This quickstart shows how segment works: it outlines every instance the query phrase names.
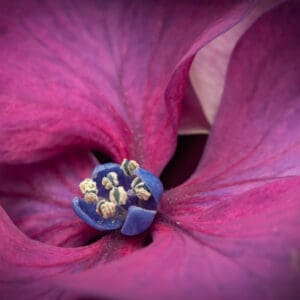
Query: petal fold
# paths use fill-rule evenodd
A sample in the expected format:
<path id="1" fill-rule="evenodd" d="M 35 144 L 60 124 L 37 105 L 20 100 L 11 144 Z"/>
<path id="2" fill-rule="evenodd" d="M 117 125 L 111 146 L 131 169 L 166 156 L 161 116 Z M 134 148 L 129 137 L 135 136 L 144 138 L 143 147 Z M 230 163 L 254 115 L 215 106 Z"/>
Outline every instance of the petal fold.
<path id="1" fill-rule="evenodd" d="M 213 124 L 216 115 L 221 101 L 224 88 L 229 61 L 234 48 L 240 38 L 253 23 L 266 11 L 279 4 L 283 0 L 263 0 L 257 2 L 253 10 L 240 22 L 225 33 L 219 36 L 204 47 L 197 53 L 190 70 L 190 76 L 192 87 L 194 88 L 198 101 L 198 105 L 200 104 L 203 109 L 204 115 L 209 124 Z M 203 128 L 210 128 L 207 126 Z"/>
<path id="2" fill-rule="evenodd" d="M 107 236 L 88 246 L 73 248 L 62 248 L 44 244 L 30 239 L 17 229 L 11 221 L 3 209 L 0 206 L 0 234 L 1 238 L 0 249 L 0 283 L 1 297 L 5 299 L 19 299 L 22 293 L 22 299 L 28 300 L 35 299 L 56 299 L 65 294 L 65 289 L 59 287 L 55 279 L 59 275 L 66 273 L 77 273 L 90 268 L 95 265 L 101 263 L 105 263 L 127 255 L 137 249 L 141 248 L 141 241 L 135 238 L 125 239 L 118 234 Z"/>
<path id="3" fill-rule="evenodd" d="M 0 72 L 0 139 L 1 143 L 0 160 L 6 162 L 29 162 L 38 160 L 75 147 L 101 150 L 111 155 L 114 160 L 120 162 L 124 157 L 133 158 L 141 163 L 144 168 L 158 174 L 174 150 L 180 111 L 180 102 L 184 95 L 189 67 L 197 50 L 212 39 L 240 20 L 249 8 L 252 1 L 222 1 L 222 5 L 217 1 L 172 1 L 145 2 L 133 1 L 94 2 L 70 1 L 48 1 L 42 2 L 33 0 L 22 4 L 18 1 L 1 2 L 0 19 L 0 42 L 2 46 L 0 57 L 2 64 Z"/>
<path id="4" fill-rule="evenodd" d="M 297 299 L 300 294 L 299 282 L 300 278 L 299 267 L 300 243 L 299 234 L 300 220 L 299 216 L 300 206 L 299 198 L 300 188 L 300 179 L 296 178 L 282 182 L 278 181 L 268 185 L 225 200 L 216 207 L 200 209 L 201 197 L 192 197 L 181 205 L 181 212 L 177 206 L 177 211 L 168 218 L 161 216 L 160 222 L 154 224 L 153 243 L 148 247 L 116 262 L 92 269 L 79 274 L 60 277 L 61 286 L 67 287 L 67 294 L 84 297 L 120 298 L 125 299 L 185 299 L 187 294 L 192 299 Z M 109 284 L 119 274 L 123 274 L 126 279 L 117 282 L 117 290 Z M 85 280 L 86 285 L 78 285 Z M 192 205 L 193 200 L 196 204 Z"/>
<path id="5" fill-rule="evenodd" d="M 17 226 L 21 230 L 31 238 L 49 244 L 66 247 L 83 245 L 95 236 L 96 232 L 92 230 L 77 218 L 72 209 L 72 198 L 79 193 L 78 183 L 89 176 L 91 169 L 96 165 L 96 161 L 90 153 L 74 153 L 57 157 L 48 161 L 25 165 L 11 166 L 0 166 L 0 203 L 10 217 Z"/>
<path id="6" fill-rule="evenodd" d="M 299 157 L 300 153 L 300 61 L 299 18 L 300 14 L 298 5 L 292 1 L 266 14 L 248 30 L 238 44 L 233 54 L 229 67 L 222 103 L 214 125 L 203 157 L 194 176 L 187 185 L 192 185 L 198 182 L 209 188 L 238 185 L 240 187 L 278 178 L 300 175 Z"/>

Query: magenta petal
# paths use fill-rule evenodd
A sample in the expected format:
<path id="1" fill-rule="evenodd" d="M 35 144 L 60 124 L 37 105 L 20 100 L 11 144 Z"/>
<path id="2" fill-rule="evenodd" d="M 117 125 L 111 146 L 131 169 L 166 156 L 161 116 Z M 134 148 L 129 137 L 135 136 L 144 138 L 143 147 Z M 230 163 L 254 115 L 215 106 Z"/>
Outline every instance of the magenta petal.
<path id="1" fill-rule="evenodd" d="M 235 50 L 230 64 L 222 103 L 203 159 L 194 178 L 190 181 L 191 186 L 197 181 L 209 188 L 219 188 L 237 186 L 239 190 L 243 187 L 259 185 L 269 180 L 290 176 L 300 176 L 300 121 L 300 38 L 299 6 L 291 2 L 267 14 L 249 30 L 238 44 Z"/>
<path id="2" fill-rule="evenodd" d="M 230 68 L 224 100 L 203 164 L 189 183 L 166 194 L 163 200 L 160 221 L 154 224 L 153 243 L 148 247 L 125 258 L 73 276 L 64 276 L 58 281 L 63 288 L 68 288 L 70 296 L 114 298 L 142 299 L 193 299 L 298 299 L 300 294 L 299 286 L 300 278 L 299 268 L 300 246 L 299 230 L 300 226 L 300 192 L 299 165 L 296 159 L 299 154 L 299 101 L 299 23 L 300 9 L 291 2 L 265 15 L 244 37 L 235 52 Z M 116 290 L 110 285 L 121 273 L 123 277 Z M 260 136 L 260 142 L 256 148 L 257 141 Z"/>
<path id="3" fill-rule="evenodd" d="M 0 60 L 1 64 L 0 77 L 0 139 L 1 143 L 0 160 L 7 162 L 34 161 L 76 146 L 104 150 L 112 155 L 114 159 L 119 161 L 125 157 L 134 157 L 146 168 L 157 174 L 171 155 L 175 145 L 179 117 L 180 101 L 184 93 L 189 65 L 196 50 L 239 20 L 249 7 L 249 2 L 223 1 L 221 6 L 219 1 L 196 2 L 188 1 L 155 2 L 149 1 L 43 1 L 27 1 L 23 3 L 16 1 L 1 2 L 0 17 Z"/>
<path id="4" fill-rule="evenodd" d="M 63 248 L 47 245 L 30 239 L 20 232 L 13 224 L 0 206 L 0 234 L 1 238 L 0 249 L 0 290 L 2 299 L 22 299 L 26 300 L 39 299 L 58 299 L 65 292 L 64 288 L 59 287 L 56 281 L 57 275 L 66 274 L 77 273 L 90 268 L 96 264 L 102 263 L 106 263 L 119 257 L 123 257 L 135 250 L 141 247 L 141 241 L 133 238 L 125 240 L 122 236 L 116 234 L 104 237 L 100 240 L 86 247 L 68 248 Z"/>
<path id="5" fill-rule="evenodd" d="M 183 135 L 194 134 L 200 134 L 207 133 L 210 128 L 210 125 L 202 109 L 198 98 L 192 86 L 190 80 L 188 83 L 186 93 L 182 105 L 181 117 L 179 127 L 179 134 Z"/>
<path id="6" fill-rule="evenodd" d="M 78 183 L 90 175 L 91 170 L 96 164 L 95 160 L 89 153 L 75 153 L 58 157 L 42 163 L 33 163 L 28 165 L 8 166 L 0 166 L 0 204 L 6 211 L 15 224 L 26 234 L 32 238 L 46 243 L 58 246 L 76 246 L 81 245 L 89 241 L 95 235 L 95 231 L 91 230 L 86 224 L 77 218 L 72 209 L 71 204 L 72 198 L 79 192 Z"/>
<path id="7" fill-rule="evenodd" d="M 191 195 L 175 205 L 168 211 L 169 217 L 168 222 L 175 225 L 175 232 L 170 243 L 168 234 L 163 239 L 167 242 L 161 243 L 160 253 L 162 261 L 166 261 L 165 254 L 170 263 L 161 263 L 160 268 L 168 271 L 160 274 L 160 286 L 169 287 L 167 292 L 173 296 L 183 291 L 192 295 L 191 299 L 198 299 L 197 294 L 206 295 L 202 299 L 298 299 L 300 295 L 300 259 L 300 240 L 299 236 L 300 220 L 300 178 L 288 178 L 263 184 L 262 186 L 237 195 L 226 194 L 222 191 L 201 192 L 197 195 Z M 177 288 L 171 287 L 175 280 Z M 159 290 L 159 282 L 155 288 Z M 174 196 L 168 200 L 172 201 Z"/>
<path id="8" fill-rule="evenodd" d="M 191 299 L 259 299 L 298 299 L 300 292 L 299 282 L 300 278 L 299 268 L 300 246 L 299 232 L 300 220 L 299 216 L 300 206 L 299 198 L 300 188 L 300 179 L 292 179 L 284 182 L 275 182 L 256 190 L 225 200 L 213 209 L 201 210 L 188 210 L 189 204 L 185 206 L 186 210 L 177 215 L 174 223 L 168 219 L 166 221 L 168 225 L 156 224 L 154 229 L 153 242 L 149 247 L 117 261 L 73 276 L 66 275 L 59 279 L 59 285 L 69 289 L 72 296 L 112 298 L 140 299 L 186 299 L 186 295 Z M 123 275 L 123 280 L 118 281 L 118 289 L 113 289 L 109 283 L 119 276 Z M 85 281 L 84 286 L 78 283 Z"/>
<path id="9" fill-rule="evenodd" d="M 234 52 L 229 68 L 224 96 L 203 160 L 194 176 L 182 186 L 168 192 L 161 203 L 161 213 L 168 216 L 168 222 L 178 225 L 178 231 L 182 231 L 194 241 L 194 245 L 189 248 L 183 242 L 182 251 L 190 251 L 187 266 L 180 268 L 186 273 L 196 265 L 199 271 L 194 271 L 198 279 L 198 294 L 203 293 L 208 298 L 243 299 L 298 299 L 300 295 L 300 237 L 299 233 L 300 225 L 300 67 L 300 6 L 298 1 L 291 1 L 273 10 L 262 17 L 242 38 Z"/>

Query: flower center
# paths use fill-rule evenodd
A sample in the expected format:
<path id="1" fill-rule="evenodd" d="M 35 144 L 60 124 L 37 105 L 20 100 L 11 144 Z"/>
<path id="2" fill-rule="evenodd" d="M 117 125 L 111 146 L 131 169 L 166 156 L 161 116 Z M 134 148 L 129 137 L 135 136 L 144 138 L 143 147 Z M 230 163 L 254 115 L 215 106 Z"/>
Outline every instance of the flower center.
<path id="1" fill-rule="evenodd" d="M 73 208 L 77 215 L 87 223 L 98 230 L 112 230 L 120 228 L 122 233 L 126 235 L 136 235 L 146 230 L 152 223 L 156 213 L 157 207 L 163 192 L 163 186 L 158 178 L 146 170 L 142 169 L 136 161 L 124 159 L 121 165 L 113 163 L 109 163 L 97 166 L 94 170 L 91 177 L 82 181 L 79 186 L 83 195 L 83 199 L 76 197 L 73 200 Z"/>

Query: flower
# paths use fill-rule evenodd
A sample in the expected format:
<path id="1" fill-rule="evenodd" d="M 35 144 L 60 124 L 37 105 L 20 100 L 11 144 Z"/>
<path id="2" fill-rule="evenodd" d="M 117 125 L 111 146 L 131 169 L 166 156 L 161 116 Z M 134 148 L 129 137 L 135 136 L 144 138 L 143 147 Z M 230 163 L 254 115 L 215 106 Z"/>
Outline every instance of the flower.
<path id="1" fill-rule="evenodd" d="M 9 2 L 1 3 L 0 18 L 0 100 L 1 182 L 0 237 L 0 291 L 3 298 L 44 299 L 104 298 L 147 299 L 221 299 L 296 299 L 299 294 L 299 230 L 300 220 L 299 181 L 300 47 L 299 5 L 296 0 L 285 3 L 262 16 L 240 39 L 231 57 L 222 99 L 203 157 L 194 174 L 183 184 L 164 193 L 157 216 L 148 234 L 128 238 L 117 232 L 102 235 L 92 229 L 79 219 L 71 209 L 71 198 L 79 192 L 78 184 L 88 176 L 97 163 L 89 150 L 95 149 L 107 152 L 118 164 L 125 157 L 139 161 L 142 167 L 158 175 L 174 150 L 180 114 L 180 105 L 187 79 L 187 72 L 197 50 L 241 19 L 251 6 L 247 2 L 231 1 L 194 3 L 187 1 L 144 2 L 138 1 L 64 2 L 60 1 L 38 2 Z"/>

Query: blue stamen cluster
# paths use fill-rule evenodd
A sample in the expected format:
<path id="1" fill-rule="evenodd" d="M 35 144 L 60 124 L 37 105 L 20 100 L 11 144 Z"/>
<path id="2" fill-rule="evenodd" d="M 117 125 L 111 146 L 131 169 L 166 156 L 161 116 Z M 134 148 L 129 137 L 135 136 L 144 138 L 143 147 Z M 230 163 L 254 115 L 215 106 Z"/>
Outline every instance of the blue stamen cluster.
<path id="1" fill-rule="evenodd" d="M 92 174 L 90 179 L 86 179 L 80 184 L 80 188 L 84 195 L 84 198 L 75 197 L 73 200 L 73 208 L 75 212 L 81 219 L 94 228 L 101 231 L 105 231 L 121 229 L 122 234 L 130 236 L 139 234 L 147 230 L 152 223 L 156 214 L 158 205 L 163 193 L 163 186 L 160 180 L 154 175 L 148 171 L 139 167 L 135 161 L 124 159 L 121 165 L 114 163 L 108 163 L 96 166 Z"/>

